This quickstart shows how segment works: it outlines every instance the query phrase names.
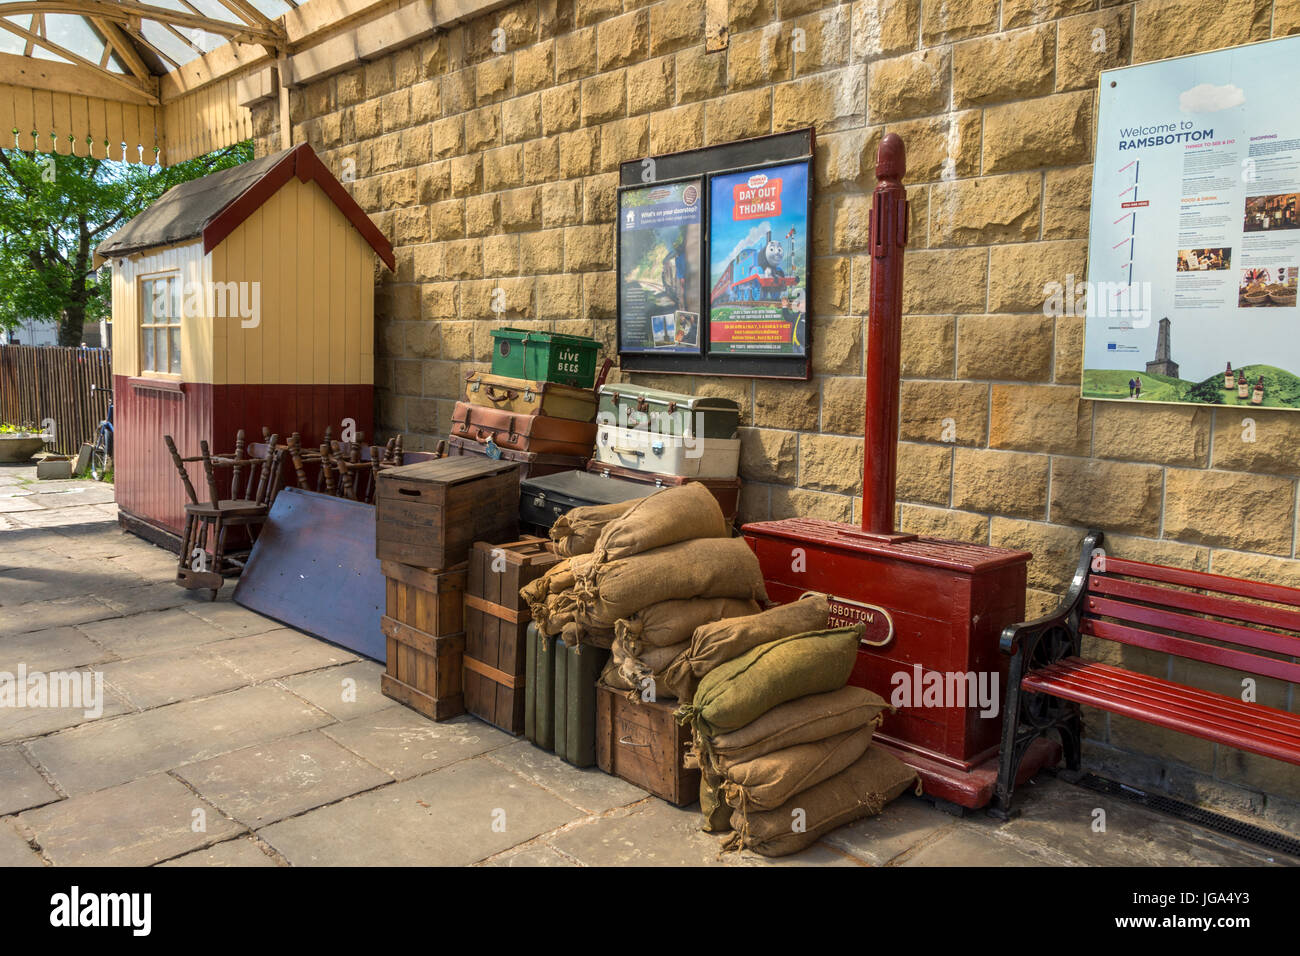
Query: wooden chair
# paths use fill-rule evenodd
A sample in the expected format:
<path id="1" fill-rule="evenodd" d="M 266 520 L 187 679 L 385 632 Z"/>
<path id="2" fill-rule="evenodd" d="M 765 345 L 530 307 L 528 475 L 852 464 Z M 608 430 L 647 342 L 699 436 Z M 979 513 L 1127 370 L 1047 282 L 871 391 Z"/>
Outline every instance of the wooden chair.
<path id="1" fill-rule="evenodd" d="M 180 455 L 171 436 L 164 436 L 164 441 L 180 476 L 188 498 L 176 582 L 187 589 L 209 589 L 214 600 L 226 577 L 242 572 L 249 551 L 225 553 L 226 537 L 229 527 L 247 527 L 251 541 L 255 541 L 280 485 L 285 450 L 278 447 L 278 436 L 270 436 L 265 446 L 265 457 L 249 456 L 242 429 L 237 437 L 235 454 L 231 456 L 212 456 L 206 440 L 200 442 L 201 455 L 187 458 Z M 208 501 L 200 501 L 186 468 L 187 463 L 202 462 L 208 491 Z M 222 498 L 219 492 L 216 473 L 218 468 L 231 469 L 230 497 Z"/>

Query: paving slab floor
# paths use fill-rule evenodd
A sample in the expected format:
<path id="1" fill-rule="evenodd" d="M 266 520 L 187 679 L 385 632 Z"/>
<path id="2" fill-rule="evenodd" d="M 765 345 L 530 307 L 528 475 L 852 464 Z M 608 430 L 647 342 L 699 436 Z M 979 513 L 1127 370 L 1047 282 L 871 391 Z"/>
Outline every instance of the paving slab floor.
<path id="1" fill-rule="evenodd" d="M 1266 865 L 1298 862 L 1046 776 L 1021 790 L 1019 817 L 1004 824 L 981 814 L 957 818 L 907 794 L 878 816 L 838 829 L 799 854 L 771 861 L 753 853 L 722 853 L 720 837 L 700 831 L 698 807 L 676 808 L 596 769 L 580 770 L 468 715 L 436 724 L 379 694 L 381 666 L 233 604 L 229 584 L 216 601 L 173 585 L 175 556 L 119 529 L 109 487 L 86 481 L 36 482 L 34 466 L 0 466 L 0 671 L 85 672 L 103 680 L 102 710 L 0 708 L 0 866 L 113 865 L 241 866 L 377 865 L 599 866 Z M 1106 810 L 1105 832 L 1095 831 L 1096 808 Z"/>

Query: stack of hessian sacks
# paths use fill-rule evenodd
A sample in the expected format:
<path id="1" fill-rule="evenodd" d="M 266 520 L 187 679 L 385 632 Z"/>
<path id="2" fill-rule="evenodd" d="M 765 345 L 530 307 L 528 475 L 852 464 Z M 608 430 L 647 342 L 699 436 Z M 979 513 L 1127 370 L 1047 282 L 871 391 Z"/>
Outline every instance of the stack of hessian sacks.
<path id="1" fill-rule="evenodd" d="M 742 538 L 733 538 L 715 498 L 703 486 L 694 483 L 665 489 L 633 501 L 575 509 L 559 519 L 550 531 L 558 553 L 568 557 L 522 593 L 542 634 L 561 637 L 568 646 L 591 644 L 613 650 L 601 680 L 615 689 L 645 691 L 649 680 L 657 685 L 650 699 L 666 697 L 660 678 L 667 666 L 689 649 L 689 639 L 699 624 L 757 612 L 766 597 L 758 562 Z"/>
<path id="2" fill-rule="evenodd" d="M 690 724 L 702 774 L 701 805 L 706 831 L 734 830 L 724 849 L 748 848 L 769 857 L 797 852 L 839 826 L 878 812 L 890 801 L 916 783 L 916 773 L 881 748 L 869 744 L 888 704 L 870 691 L 846 685 L 855 661 L 863 626 L 826 630 L 830 611 L 825 596 L 816 594 L 762 613 L 703 625 L 694 632 L 688 651 L 669 667 L 664 680 L 686 703 L 677 713 L 678 722 Z"/>

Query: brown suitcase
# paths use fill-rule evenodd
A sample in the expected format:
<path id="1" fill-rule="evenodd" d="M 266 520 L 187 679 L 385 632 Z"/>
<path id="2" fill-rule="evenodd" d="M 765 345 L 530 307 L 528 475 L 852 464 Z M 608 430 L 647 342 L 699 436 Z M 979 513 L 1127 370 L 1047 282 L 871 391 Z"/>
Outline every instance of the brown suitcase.
<path id="1" fill-rule="evenodd" d="M 466 402 L 458 402 L 454 408 L 451 435 L 470 439 L 486 444 L 490 441 L 504 449 L 545 454 L 591 456 L 597 429 L 596 424 L 540 415 L 525 415 L 498 408 L 488 408 Z"/>
<path id="2" fill-rule="evenodd" d="M 597 412 L 597 396 L 594 391 L 548 382 L 533 382 L 476 371 L 467 374 L 465 399 L 472 404 L 520 414 L 536 414 L 585 422 L 595 422 Z"/>
<path id="3" fill-rule="evenodd" d="M 702 483 L 717 500 L 724 516 L 729 520 L 734 519 L 738 509 L 740 489 L 742 483 L 740 478 L 697 478 L 649 472 L 606 464 L 593 459 L 587 465 L 588 471 L 601 476 L 625 479 L 658 488 L 677 486 L 692 482 Z"/>
<path id="4" fill-rule="evenodd" d="M 545 539 L 533 537 L 506 544 L 476 543 L 470 555 L 465 601 L 464 699 L 467 711 L 516 736 L 523 732 L 526 676 L 526 632 L 531 614 L 519 595 L 521 588 L 542 575 L 561 559 L 547 548 Z"/>
<path id="5" fill-rule="evenodd" d="M 521 478 L 538 477 L 564 471 L 581 470 L 587 467 L 587 456 L 542 454 L 535 452 L 523 452 L 498 447 L 497 451 L 501 461 L 515 463 L 521 466 L 520 473 Z M 467 456 L 488 457 L 488 451 L 485 445 L 470 439 L 453 436 L 448 439 L 447 456 Z"/>

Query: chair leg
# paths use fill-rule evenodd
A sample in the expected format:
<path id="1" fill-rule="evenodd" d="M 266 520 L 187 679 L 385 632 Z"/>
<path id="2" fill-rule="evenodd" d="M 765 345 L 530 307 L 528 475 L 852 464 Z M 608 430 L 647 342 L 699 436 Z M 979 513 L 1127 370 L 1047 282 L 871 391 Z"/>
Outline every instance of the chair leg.
<path id="1" fill-rule="evenodd" d="M 215 520 L 214 529 L 214 544 L 212 568 L 221 582 L 223 570 L 226 528 L 222 519 L 218 516 Z M 219 582 L 216 587 L 211 589 L 210 600 L 215 601 L 221 585 Z"/>
<path id="2" fill-rule="evenodd" d="M 193 514 L 186 516 L 178 559 L 177 577 L 180 581 L 189 569 L 189 558 L 193 545 L 195 518 Z"/>

